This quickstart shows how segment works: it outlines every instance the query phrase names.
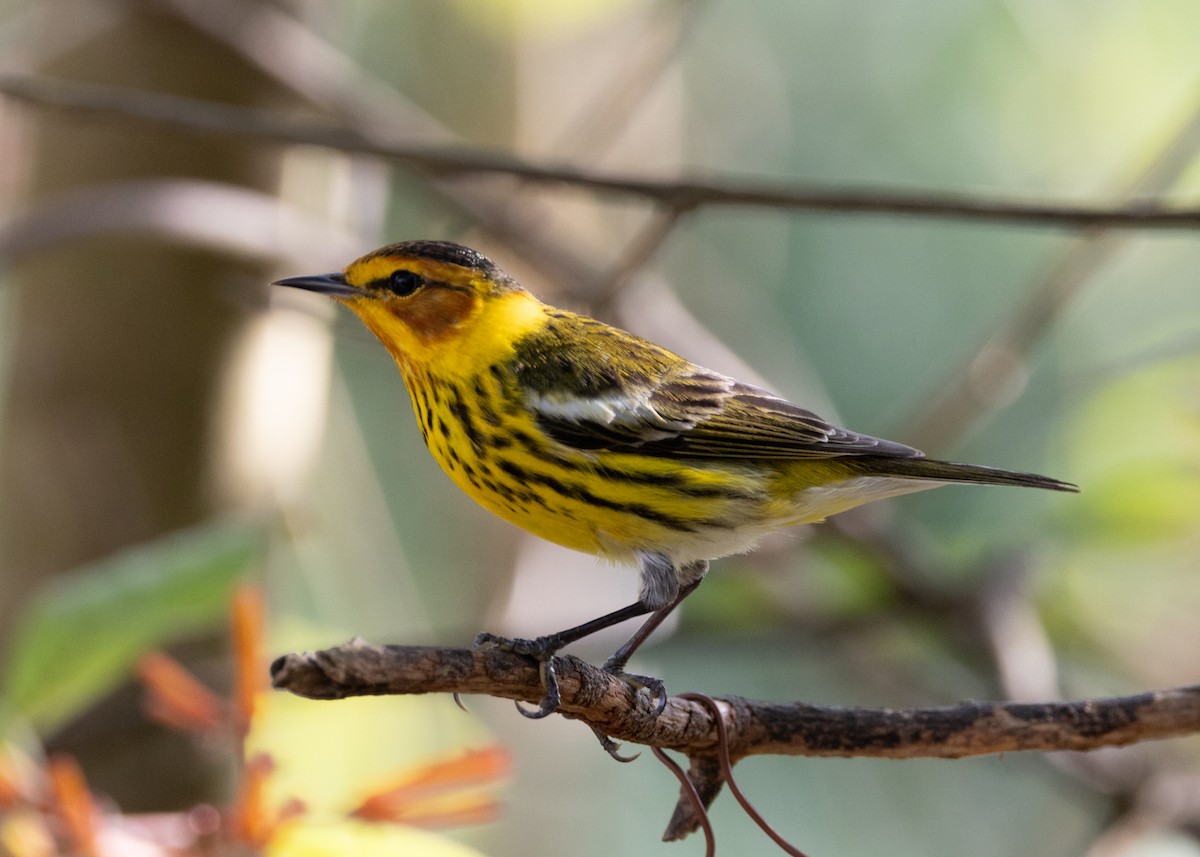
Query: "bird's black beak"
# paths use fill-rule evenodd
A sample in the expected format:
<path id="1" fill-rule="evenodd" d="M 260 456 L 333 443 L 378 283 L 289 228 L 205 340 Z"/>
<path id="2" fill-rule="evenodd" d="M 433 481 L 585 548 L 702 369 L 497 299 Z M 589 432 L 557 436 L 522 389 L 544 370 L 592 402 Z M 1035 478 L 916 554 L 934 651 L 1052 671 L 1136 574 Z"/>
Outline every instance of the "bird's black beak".
<path id="1" fill-rule="evenodd" d="M 302 289 L 320 293 L 333 297 L 351 297 L 361 294 L 360 290 L 347 284 L 342 273 L 337 272 L 321 275 L 308 275 L 286 278 L 275 281 L 271 284 Z"/>

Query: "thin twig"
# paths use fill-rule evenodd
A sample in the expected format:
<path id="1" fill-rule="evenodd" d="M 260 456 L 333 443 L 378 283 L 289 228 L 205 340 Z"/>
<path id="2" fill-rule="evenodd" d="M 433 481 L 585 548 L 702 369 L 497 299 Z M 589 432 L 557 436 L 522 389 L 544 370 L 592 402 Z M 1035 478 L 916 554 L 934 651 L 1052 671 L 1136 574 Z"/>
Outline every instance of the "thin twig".
<path id="1" fill-rule="evenodd" d="M 687 212 L 676 207 L 656 210 L 651 219 L 642 226 L 623 251 L 613 267 L 596 286 L 589 296 L 592 305 L 603 314 L 612 311 L 611 302 L 634 278 L 641 269 L 645 267 L 671 235 L 679 221 Z"/>
<path id="2" fill-rule="evenodd" d="M 429 144 L 453 146 L 462 140 L 394 86 L 376 76 L 354 58 L 315 33 L 299 19 L 270 4 L 250 4 L 237 0 L 159 0 L 161 7 L 208 34 L 322 113 L 382 144 L 417 138 Z M 581 235 L 565 237 L 542 226 L 552 219 L 545 205 L 528 197 L 515 201 L 512 182 L 457 182 L 452 177 L 427 179 L 426 191 L 531 266 L 549 284 L 586 293 L 597 278 L 598 266 L 582 249 L 587 244 Z"/>
<path id="3" fill-rule="evenodd" d="M 733 774 L 733 762 L 729 753 L 728 736 L 721 707 L 715 699 L 704 694 L 690 693 L 681 697 L 701 704 L 711 713 L 718 735 L 718 745 L 716 755 L 719 763 L 722 777 L 739 804 L 755 824 L 782 850 L 791 857 L 806 857 L 805 853 L 785 839 L 757 810 L 740 789 Z"/>
<path id="4" fill-rule="evenodd" d="M 778 182 L 761 177 L 723 177 L 662 180 L 588 170 L 569 165 L 536 162 L 501 153 L 460 146 L 382 143 L 351 127 L 284 117 L 272 112 L 114 86 L 8 75 L 0 77 L 0 93 L 30 104 L 247 139 L 286 144 L 305 144 L 379 157 L 427 175 L 503 174 L 530 182 L 567 185 L 611 194 L 633 196 L 682 210 L 704 205 L 775 208 L 842 213 L 901 215 L 1041 225 L 1074 230 L 1098 228 L 1176 229 L 1200 227 L 1200 209 L 1169 207 L 1161 201 L 1149 200 L 1113 207 L 1070 205 L 1028 201 L 987 199 L 963 195 L 908 192 Z"/>
<path id="5" fill-rule="evenodd" d="M 628 120 L 656 89 L 662 78 L 675 61 L 707 3 L 703 0 L 659 0 L 639 28 L 639 39 L 623 62 L 614 64 L 599 97 L 593 99 L 577 112 L 577 117 L 549 150 L 576 159 L 594 160 L 611 148 L 613 143 L 630 124 Z"/>
<path id="6" fill-rule="evenodd" d="M 1051 266 L 1008 317 L 1004 318 L 971 358 L 960 364 L 951 377 L 939 384 L 930 401 L 921 401 L 910 419 L 910 429 L 900 433 L 910 443 L 931 452 L 945 451 L 985 415 L 1013 399 L 1012 388 L 1024 374 L 1032 351 L 1059 322 L 1100 269 L 1122 248 L 1129 235 L 1112 233 L 1113 223 L 1095 223 L 1082 239 L 1067 249 Z M 1164 195 L 1193 163 L 1200 148 L 1200 102 L 1180 129 L 1168 139 L 1124 195 L 1131 200 L 1139 197 Z"/>
<path id="7" fill-rule="evenodd" d="M 706 843 L 706 857 L 715 857 L 715 835 L 703 800 L 688 774 L 660 748 L 654 747 L 651 753 L 679 780 L 681 790 L 680 803 L 689 807 L 691 815 L 695 820 L 695 826 L 699 826 L 704 832 Z M 663 841 L 670 841 L 679 837 L 673 836 L 670 825 Z"/>

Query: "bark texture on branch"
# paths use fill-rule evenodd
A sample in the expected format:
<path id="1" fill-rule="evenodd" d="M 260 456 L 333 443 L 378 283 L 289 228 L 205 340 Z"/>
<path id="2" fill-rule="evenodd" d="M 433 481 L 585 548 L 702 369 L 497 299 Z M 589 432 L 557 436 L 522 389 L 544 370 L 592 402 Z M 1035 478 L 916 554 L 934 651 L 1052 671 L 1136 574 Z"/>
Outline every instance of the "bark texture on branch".
<path id="1" fill-rule="evenodd" d="M 728 732 L 729 756 L 734 760 L 761 754 L 885 758 L 951 758 L 1022 750 L 1083 751 L 1200 732 L 1200 685 L 1122 697 L 1063 702 L 1029 703 L 965 702 L 945 707 L 880 709 L 756 701 L 734 696 L 716 698 Z M 543 694 L 535 661 L 500 651 L 375 645 L 357 639 L 341 646 L 317 652 L 284 655 L 271 666 L 274 687 L 315 699 L 338 699 L 352 696 L 450 692 L 485 695 L 537 703 Z M 554 658 L 562 695 L 560 711 L 616 739 L 697 755 L 712 754 L 718 742 L 712 711 L 695 701 L 671 695 L 661 716 L 653 717 L 653 700 L 605 672 L 569 655 Z"/>
<path id="2" fill-rule="evenodd" d="M 684 753 L 691 761 L 687 774 L 704 807 L 710 806 L 727 779 L 719 762 L 723 751 L 731 765 L 752 754 L 889 758 L 952 758 L 1023 750 L 1080 751 L 1200 733 L 1200 685 L 1122 697 L 1065 702 L 1029 703 L 968 702 L 933 708 L 877 709 L 758 701 L 737 697 L 670 696 L 662 713 L 655 717 L 655 699 L 596 667 L 570 655 L 554 658 L 561 696 L 559 711 L 616 740 Z M 537 704 L 543 695 L 538 666 L 534 660 L 496 650 L 374 645 L 359 639 L 327 650 L 283 655 L 271 667 L 273 687 L 310 698 L 330 700 L 354 696 L 433 693 L 481 694 Z M 692 801 L 682 792 L 663 839 L 678 840 L 700 827 L 701 821 Z"/>

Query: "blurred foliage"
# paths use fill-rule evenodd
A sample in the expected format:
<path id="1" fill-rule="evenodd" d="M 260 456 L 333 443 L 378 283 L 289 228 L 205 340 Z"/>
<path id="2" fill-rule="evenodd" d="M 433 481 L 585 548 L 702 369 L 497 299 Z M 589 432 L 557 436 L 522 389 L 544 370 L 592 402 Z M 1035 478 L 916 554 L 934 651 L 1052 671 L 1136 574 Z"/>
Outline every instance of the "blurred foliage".
<path id="1" fill-rule="evenodd" d="M 146 716 L 168 729 L 190 735 L 226 758 L 231 775 L 231 792 L 218 809 L 210 804 L 167 808 L 156 813 L 125 813 L 95 793 L 80 762 L 68 753 L 55 753 L 41 761 L 35 749 L 0 738 L 0 852 L 11 857 L 52 857 L 56 855 L 198 857 L 229 854 L 261 854 L 290 857 L 411 853 L 465 857 L 480 853 L 465 845 L 421 829 L 482 823 L 496 817 L 498 805 L 490 792 L 508 773 L 509 759 L 504 748 L 479 742 L 486 736 L 455 729 L 453 748 L 473 740 L 477 749 L 434 752 L 428 740 L 410 749 L 421 757 L 397 766 L 397 759 L 371 744 L 370 709 L 387 717 L 387 729 L 415 728 L 425 736 L 431 735 L 429 716 L 440 699 L 364 700 L 335 712 L 354 728 L 339 732 L 338 717 L 304 706 L 295 697 L 273 694 L 266 689 L 267 666 L 263 656 L 265 618 L 263 594 L 255 585 L 243 584 L 228 589 L 232 691 L 228 699 L 215 694 L 171 656 L 144 644 L 137 666 Z"/>
<path id="2" fill-rule="evenodd" d="M 127 679 L 135 662 L 145 652 L 221 625 L 232 588 L 264 550 L 265 542 L 261 529 L 242 522 L 226 522 L 187 530 L 122 553 L 57 579 L 30 604 L 10 639 L 2 686 L 9 717 L 17 716 L 44 733 L 50 733 Z"/>

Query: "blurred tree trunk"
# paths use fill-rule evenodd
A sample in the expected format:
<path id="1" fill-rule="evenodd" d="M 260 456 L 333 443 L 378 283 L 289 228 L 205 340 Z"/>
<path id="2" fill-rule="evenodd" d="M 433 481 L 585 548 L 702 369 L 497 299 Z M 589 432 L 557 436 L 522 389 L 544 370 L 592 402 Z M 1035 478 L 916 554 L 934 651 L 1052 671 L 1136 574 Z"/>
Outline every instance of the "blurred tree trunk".
<path id="1" fill-rule="evenodd" d="M 256 283 L 268 272 L 152 234 L 113 233 L 97 222 L 96 235 L 62 242 L 22 260 L 15 270 L 11 388 L 6 392 L 5 453 L 0 463 L 0 625 L 7 629 L 32 591 L 58 572 L 207 517 L 215 511 L 207 475 L 217 389 L 229 346 L 248 317 Z M 37 116 L 30 192 L 35 201 L 93 184 L 138 179 L 193 177 L 270 190 L 276 183 L 275 153 L 206 136 L 174 134 L 143 125 L 81 119 L 60 112 Z M 38 71 L 49 76 L 124 85 L 244 105 L 262 103 L 274 94 L 272 86 L 237 56 L 151 4 L 131 3 L 113 7 L 118 22 Z M 196 796 L 200 777 L 194 755 L 157 731 L 143 735 L 136 706 L 111 704 L 65 741 L 81 756 L 92 780 L 129 810 L 162 808 Z M 53 15 L 83 15 L 88 0 L 62 0 Z M 227 299 L 238 289 L 247 290 L 246 303 Z"/>

